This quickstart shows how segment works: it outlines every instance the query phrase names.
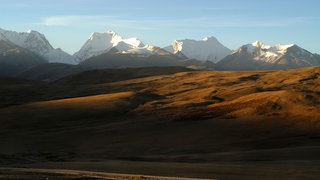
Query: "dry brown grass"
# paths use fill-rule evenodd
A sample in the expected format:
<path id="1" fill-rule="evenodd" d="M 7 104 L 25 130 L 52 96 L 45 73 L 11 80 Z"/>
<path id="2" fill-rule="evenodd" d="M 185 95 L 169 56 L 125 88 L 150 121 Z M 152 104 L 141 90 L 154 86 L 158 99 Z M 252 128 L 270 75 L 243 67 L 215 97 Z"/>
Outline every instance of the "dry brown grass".
<path id="1" fill-rule="evenodd" d="M 100 110 L 109 111 L 113 111 L 120 108 L 125 108 L 125 107 L 130 105 L 130 103 L 127 99 L 136 95 L 132 92 L 120 92 L 118 93 L 106 94 L 89 96 L 72 98 L 67 98 L 58 100 L 54 100 L 39 102 L 28 104 L 26 108 L 32 108 L 30 109 L 39 108 L 54 109 L 58 108 L 62 109 L 66 109 L 82 111 L 87 110 L 93 110 L 102 111 Z"/>
<path id="2" fill-rule="evenodd" d="M 293 70 L 237 72 L 219 71 L 197 72 L 182 72 L 177 74 L 146 77 L 99 84 L 71 85 L 47 84 L 41 95 L 41 101 L 34 99 L 34 101 L 0 109 L 1 137 L 1 144 L 0 155 L 5 163 L 51 161 L 98 161 L 112 159 L 155 161 L 216 162 L 223 161 L 273 161 L 278 160 L 289 161 L 309 161 L 320 160 L 320 152 L 314 149 L 320 148 L 320 75 L 320 67 Z M 26 94 L 22 98 L 31 99 Z"/>

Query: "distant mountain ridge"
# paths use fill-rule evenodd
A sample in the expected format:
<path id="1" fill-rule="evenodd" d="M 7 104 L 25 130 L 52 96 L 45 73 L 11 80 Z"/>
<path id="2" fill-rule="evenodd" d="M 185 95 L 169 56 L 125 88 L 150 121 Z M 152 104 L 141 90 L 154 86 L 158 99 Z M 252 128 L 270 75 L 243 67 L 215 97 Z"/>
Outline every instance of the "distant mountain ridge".
<path id="1" fill-rule="evenodd" d="M 170 52 L 167 51 L 156 46 L 150 45 L 145 45 L 142 41 L 135 37 L 128 38 L 124 38 L 113 31 L 109 30 L 109 31 L 102 33 L 95 32 L 91 34 L 91 35 L 79 51 L 74 54 L 74 56 L 79 63 L 90 58 L 96 56 L 100 55 L 104 53 L 112 53 L 133 54 L 166 55 L 170 55 Z"/>
<path id="2" fill-rule="evenodd" d="M 295 44 L 281 45 L 267 45 L 259 41 L 249 44 L 244 45 L 237 49 L 232 51 L 223 45 L 214 37 L 207 37 L 201 40 L 194 40 L 190 39 L 180 40 L 173 40 L 172 45 L 163 48 L 153 45 L 145 44 L 136 37 L 124 38 L 112 30 L 101 33 L 93 32 L 78 52 L 76 52 L 73 56 L 58 48 L 54 49 L 50 43 L 43 34 L 33 30 L 25 32 L 18 32 L 5 30 L 0 28 L 0 64 L 1 76 L 16 76 L 50 81 L 65 76 L 63 75 L 72 74 L 91 69 L 141 67 L 164 66 L 179 66 L 196 69 L 250 70 L 258 70 L 289 69 L 313 66 L 320 66 L 320 55 L 311 53 Z M 66 66 L 63 64 L 71 64 L 77 66 Z"/>
<path id="3" fill-rule="evenodd" d="M 4 77 L 5 76 L 13 76 L 18 73 L 23 71 L 24 70 L 38 65 L 48 63 L 43 58 L 32 52 L 28 50 L 18 46 L 10 42 L 2 40 L 0 40 L 0 76 Z"/>
<path id="4" fill-rule="evenodd" d="M 92 57 L 84 61 L 80 62 L 78 66 L 88 69 L 121 68 L 127 68 L 150 67 L 164 67 L 175 66 L 186 67 L 194 69 L 212 69 L 210 70 L 216 69 L 216 65 L 209 61 L 202 61 L 191 59 L 186 59 L 180 58 L 172 54 L 168 55 L 146 54 L 139 54 L 117 53 L 104 53 L 99 55 Z"/>
<path id="5" fill-rule="evenodd" d="M 109 51 L 113 48 L 116 48 L 116 51 L 124 51 L 135 48 L 141 47 L 145 46 L 144 45 L 141 41 L 136 38 L 131 38 L 125 39 L 118 35 L 116 32 L 109 30 L 108 32 L 102 33 L 95 32 L 91 34 L 91 35 L 85 43 L 78 52 L 75 53 L 74 56 L 77 60 L 79 62 L 83 61 L 90 58 L 91 57 L 99 55 L 105 53 Z"/>
<path id="6" fill-rule="evenodd" d="M 290 69 L 306 67 L 311 66 L 320 66 L 320 56 L 316 54 L 313 54 L 306 50 L 294 44 L 284 45 L 279 44 L 275 45 L 267 45 L 259 41 L 257 41 L 250 44 L 247 44 L 242 46 L 233 52 L 217 63 L 218 67 L 223 69 L 234 70 L 242 70 L 273 69 Z"/>
<path id="7" fill-rule="evenodd" d="M 184 56 L 188 58 L 201 60 L 204 61 L 208 60 L 209 61 L 213 62 L 217 62 L 231 53 L 231 50 L 226 47 L 219 42 L 216 38 L 211 36 L 212 37 L 206 37 L 202 40 L 199 41 L 195 40 L 188 39 L 182 40 L 175 40 L 173 41 L 171 46 L 168 46 L 163 49 L 165 49 L 179 56 Z"/>
<path id="8" fill-rule="evenodd" d="M 12 43 L 16 45 L 26 49 L 38 55 L 49 62 L 49 63 L 54 62 L 65 63 L 69 64 L 73 64 L 77 63 L 74 60 L 73 56 L 72 56 L 60 49 L 54 49 L 44 35 L 36 31 L 32 30 L 30 30 L 26 32 L 22 32 L 8 31 L 0 28 L 0 40 L 1 40 Z"/>

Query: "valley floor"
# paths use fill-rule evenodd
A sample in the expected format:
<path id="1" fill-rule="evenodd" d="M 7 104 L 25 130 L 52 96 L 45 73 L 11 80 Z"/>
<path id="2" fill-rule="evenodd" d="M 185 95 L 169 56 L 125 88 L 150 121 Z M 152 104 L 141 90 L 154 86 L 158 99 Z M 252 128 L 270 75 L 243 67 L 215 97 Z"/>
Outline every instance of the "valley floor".
<path id="1" fill-rule="evenodd" d="M 102 162 L 60 162 L 38 163 L 30 165 L 25 165 L 19 168 L 0 168 L 0 179 L 79 179 L 137 179 L 172 180 L 203 179 L 289 179 L 318 179 L 320 175 L 320 161 L 264 161 L 242 162 L 220 162 L 194 163 L 160 162 L 126 161 L 112 160 Z"/>

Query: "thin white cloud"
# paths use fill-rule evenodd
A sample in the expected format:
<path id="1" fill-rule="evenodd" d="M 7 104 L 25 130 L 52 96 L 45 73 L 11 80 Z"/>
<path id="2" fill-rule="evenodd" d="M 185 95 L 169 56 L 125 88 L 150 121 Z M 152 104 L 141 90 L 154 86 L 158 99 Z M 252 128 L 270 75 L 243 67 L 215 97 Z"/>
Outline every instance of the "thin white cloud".
<path id="1" fill-rule="evenodd" d="M 131 29 L 138 29 L 142 30 L 147 29 L 151 29 L 154 27 L 152 26 L 147 26 L 152 22 L 143 21 L 145 20 L 134 20 L 121 18 L 113 16 L 77 16 L 74 15 L 70 16 L 53 16 L 45 18 L 44 18 L 40 24 L 47 26 L 55 26 L 76 27 L 108 27 L 113 28 L 117 27 Z"/>
<path id="2" fill-rule="evenodd" d="M 284 27 L 293 26 L 313 19 L 309 17 L 290 17 L 286 18 L 260 17 L 259 18 L 253 17 L 239 17 L 231 16 L 208 18 L 203 18 L 167 19 L 154 20 L 146 19 L 138 19 L 140 20 L 110 16 L 80 16 L 74 15 L 72 16 L 54 16 L 45 18 L 41 23 L 42 25 L 49 26 L 59 26 L 82 27 L 119 27 L 131 29 L 148 29 L 175 28 L 177 29 L 182 28 L 188 29 L 211 28 L 224 28 L 228 27 L 233 28 L 263 27 Z"/>
<path id="3" fill-rule="evenodd" d="M 99 23 L 105 21 L 110 17 L 107 16 L 51 16 L 53 17 L 48 17 L 43 20 L 42 23 L 43 24 L 47 26 L 80 26 L 94 24 Z"/>

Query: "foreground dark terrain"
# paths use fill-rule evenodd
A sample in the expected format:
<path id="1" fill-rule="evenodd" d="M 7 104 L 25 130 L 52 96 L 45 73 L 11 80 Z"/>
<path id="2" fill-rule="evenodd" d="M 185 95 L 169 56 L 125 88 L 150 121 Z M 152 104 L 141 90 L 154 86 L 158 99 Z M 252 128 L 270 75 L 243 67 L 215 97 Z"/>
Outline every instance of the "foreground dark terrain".
<path id="1" fill-rule="evenodd" d="M 136 71 L 125 69 L 117 71 L 95 70 L 74 75 L 52 82 L 27 81 L 18 79 L 1 79 L 0 90 L 0 162 L 2 167 L 22 167 L 83 170 L 124 173 L 228 179 L 241 178 L 249 179 L 266 178 L 285 179 L 320 178 L 320 172 L 320 67 L 291 70 L 238 72 L 224 71 L 193 71 L 183 68 L 170 68 L 141 68 Z"/>

